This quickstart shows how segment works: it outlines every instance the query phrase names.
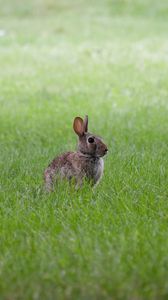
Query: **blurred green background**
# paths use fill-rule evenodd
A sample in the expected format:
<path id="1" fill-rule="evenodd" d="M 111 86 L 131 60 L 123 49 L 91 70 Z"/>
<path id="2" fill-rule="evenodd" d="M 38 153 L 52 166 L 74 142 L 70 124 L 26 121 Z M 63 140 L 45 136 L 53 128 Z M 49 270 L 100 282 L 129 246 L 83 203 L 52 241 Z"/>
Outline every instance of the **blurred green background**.
<path id="1" fill-rule="evenodd" d="M 98 0 L 86 1 L 82 0 L 76 1 L 78 0 L 70 1 L 66 0 L 58 1 L 49 0 L 29 1 L 24 1 L 18 0 L 11 1 L 1 1 L 1 16 L 18 16 L 22 17 L 39 16 L 46 16 L 48 15 L 53 16 L 58 13 L 64 12 L 73 13 L 81 13 L 81 10 L 95 14 L 105 12 L 109 15 L 114 15 L 112 16 L 121 15 L 126 15 L 152 17 L 157 17 L 166 18 L 168 11 L 168 4 L 166 0 L 161 1 L 151 0 L 143 1 L 145 0 L 106 0 L 102 1 Z"/>

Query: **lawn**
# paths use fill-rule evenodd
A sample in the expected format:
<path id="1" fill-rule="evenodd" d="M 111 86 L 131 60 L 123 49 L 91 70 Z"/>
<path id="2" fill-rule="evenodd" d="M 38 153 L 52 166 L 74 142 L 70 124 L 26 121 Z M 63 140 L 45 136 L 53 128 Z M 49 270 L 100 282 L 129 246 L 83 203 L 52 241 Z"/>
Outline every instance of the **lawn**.
<path id="1" fill-rule="evenodd" d="M 82 0 L 4 1 L 0 0 L 0 201 L 0 299 L 7 300 L 51 300 L 55 299 L 90 300 L 104 299 L 119 300 L 157 300 L 168 299 L 168 75 L 168 2 L 152 0 L 103 0 Z M 99 186 L 93 191 L 86 183 L 82 189 L 78 191 L 62 182 L 52 194 L 46 194 L 43 189 L 43 171 L 54 157 L 62 152 L 75 149 L 77 140 L 72 128 L 73 117 L 89 115 L 89 130 L 102 136 L 110 151 L 105 159 L 105 169 L 104 176 Z"/>

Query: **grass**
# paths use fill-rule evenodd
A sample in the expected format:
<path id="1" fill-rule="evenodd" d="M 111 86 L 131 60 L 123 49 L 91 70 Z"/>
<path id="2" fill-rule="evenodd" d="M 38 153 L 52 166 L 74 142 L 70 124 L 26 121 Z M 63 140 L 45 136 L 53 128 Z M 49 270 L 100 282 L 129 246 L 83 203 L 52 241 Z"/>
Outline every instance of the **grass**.
<path id="1" fill-rule="evenodd" d="M 1 1 L 0 36 L 0 174 L 0 240 L 0 299 L 97 299 L 132 300 L 153 299 L 160 300 L 168 298 L 168 241 L 167 237 L 168 215 L 168 83 L 167 79 L 168 59 L 167 23 L 168 11 L 167 1 L 58 1 Z M 102 135 L 110 150 L 105 162 L 105 172 L 101 183 L 94 192 L 86 185 L 79 191 L 75 191 L 63 182 L 53 194 L 47 196 L 43 191 L 43 171 L 54 156 L 64 151 L 75 149 L 76 139 L 72 129 L 73 118 L 78 115 L 83 116 L 88 113 L 90 131 Z"/>

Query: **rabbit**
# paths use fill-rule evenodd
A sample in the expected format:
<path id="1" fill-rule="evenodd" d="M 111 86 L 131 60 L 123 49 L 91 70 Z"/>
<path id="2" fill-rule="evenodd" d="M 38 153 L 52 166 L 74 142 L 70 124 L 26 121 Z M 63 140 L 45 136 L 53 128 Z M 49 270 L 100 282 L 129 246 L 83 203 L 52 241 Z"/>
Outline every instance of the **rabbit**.
<path id="1" fill-rule="evenodd" d="M 88 132 L 88 116 L 85 116 L 84 120 L 80 117 L 75 117 L 73 124 L 73 128 L 75 132 L 78 136 L 78 146 L 76 152 L 67 152 L 57 157 L 51 162 L 47 168 L 44 173 L 45 185 L 47 191 L 52 191 L 54 187 L 54 183 L 59 179 L 64 178 L 68 179 L 69 181 L 73 178 L 75 179 L 76 187 L 80 187 L 85 179 L 87 179 L 93 187 L 98 184 L 103 174 L 104 164 L 102 157 L 107 154 L 108 150 L 107 146 L 103 142 L 101 138 L 95 135 Z"/>

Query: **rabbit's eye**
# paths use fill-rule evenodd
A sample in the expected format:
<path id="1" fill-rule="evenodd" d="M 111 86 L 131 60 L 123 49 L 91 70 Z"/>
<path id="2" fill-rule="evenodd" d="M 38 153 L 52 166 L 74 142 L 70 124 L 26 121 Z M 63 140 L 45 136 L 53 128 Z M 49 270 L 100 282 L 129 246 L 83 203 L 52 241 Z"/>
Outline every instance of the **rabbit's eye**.
<path id="1" fill-rule="evenodd" d="M 88 141 L 89 143 L 93 143 L 94 142 L 94 138 L 90 137 L 89 136 Z"/>

